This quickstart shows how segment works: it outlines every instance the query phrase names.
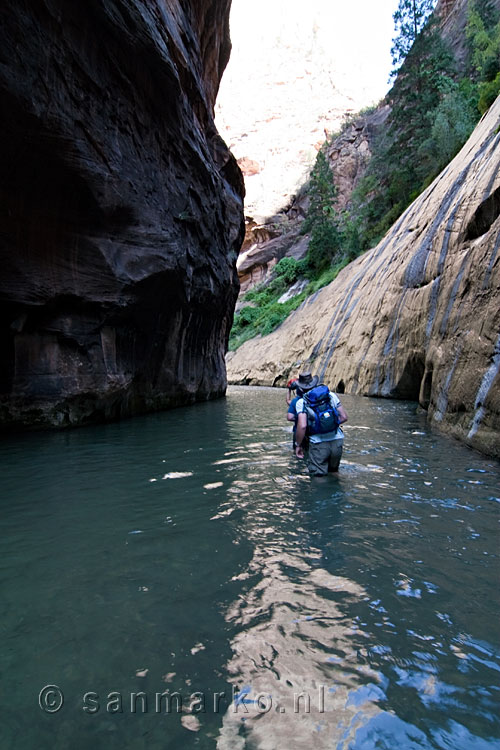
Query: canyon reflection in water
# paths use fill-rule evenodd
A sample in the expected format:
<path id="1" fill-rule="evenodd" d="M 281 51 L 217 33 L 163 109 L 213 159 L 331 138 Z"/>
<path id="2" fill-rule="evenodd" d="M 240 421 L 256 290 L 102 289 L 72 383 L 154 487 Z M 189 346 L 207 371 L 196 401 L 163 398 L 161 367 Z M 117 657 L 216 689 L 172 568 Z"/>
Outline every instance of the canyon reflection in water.
<path id="1" fill-rule="evenodd" d="M 406 748 L 494 749 L 499 739 L 498 524 L 500 469 L 498 463 L 431 432 L 415 404 L 342 396 L 350 417 L 340 476 L 310 481 L 302 463 L 293 458 L 283 390 L 230 387 L 227 399 L 99 427 L 2 438 L 0 488 L 4 529 L 2 537 L 2 670 L 8 710 L 0 730 L 2 748 L 232 748 Z M 39 694 L 44 685 L 58 685 L 65 697 L 59 711 L 39 707 Z M 165 712 L 166 699 L 156 711 L 156 695 L 181 696 Z"/>

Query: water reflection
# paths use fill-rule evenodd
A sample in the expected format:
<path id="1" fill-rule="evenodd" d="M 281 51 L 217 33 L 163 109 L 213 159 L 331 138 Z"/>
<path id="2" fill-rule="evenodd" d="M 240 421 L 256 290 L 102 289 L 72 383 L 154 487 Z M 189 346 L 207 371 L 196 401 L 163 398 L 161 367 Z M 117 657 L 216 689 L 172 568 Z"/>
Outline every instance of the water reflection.
<path id="1" fill-rule="evenodd" d="M 292 454 L 283 393 L 272 389 L 231 388 L 227 400 L 117 424 L 57 434 L 31 435 L 0 441 L 0 501 L 3 521 L 0 607 L 5 647 L 0 655 L 0 666 L 6 678 L 9 711 L 0 728 L 1 748 L 88 748 L 161 750 L 305 747 L 349 749 L 438 748 L 494 750 L 499 738 L 498 525 L 500 473 L 498 464 L 431 433 L 413 405 L 343 396 L 350 417 L 340 475 L 312 481 Z M 66 698 L 63 710 L 51 717 L 36 705 L 39 689 L 48 682 L 62 685 Z M 167 690 L 184 698 L 181 711 L 155 713 L 154 696 Z M 101 710 L 93 716 L 82 712 L 82 696 L 91 689 L 100 693 Z M 116 690 L 124 697 L 122 713 L 110 713 L 103 697 Z M 130 712 L 130 695 L 142 691 L 149 697 L 148 711 Z M 204 711 L 188 699 L 196 691 L 206 696 Z"/>
<path id="2" fill-rule="evenodd" d="M 221 750 L 244 748 L 311 747 L 320 748 L 401 747 L 492 747 L 498 726 L 491 709 L 498 694 L 496 674 L 482 691 L 460 679 L 473 656 L 471 649 L 459 650 L 456 643 L 465 637 L 446 632 L 454 629 L 449 614 L 433 609 L 432 597 L 438 597 L 441 609 L 451 595 L 459 593 L 463 569 L 451 575 L 446 562 L 447 553 L 461 557 L 459 541 L 449 523 L 463 523 L 463 519 L 429 512 L 439 508 L 480 511 L 481 506 L 463 498 L 463 482 L 473 482 L 460 476 L 452 481 L 461 498 L 441 497 L 447 464 L 425 455 L 425 442 L 434 442 L 411 409 L 406 413 L 413 430 L 400 423 L 394 430 L 361 423 L 351 429 L 351 456 L 344 462 L 340 478 L 304 482 L 303 468 L 286 453 L 286 443 L 251 446 L 261 452 L 259 472 L 234 480 L 224 505 L 235 503 L 246 512 L 234 536 L 243 533 L 254 549 L 248 569 L 237 577 L 248 584 L 226 612 L 226 621 L 237 631 L 231 643 L 233 656 L 226 668 L 237 694 L 234 703 L 226 713 L 216 746 Z M 475 736 L 473 716 L 479 711 L 491 726 L 491 731 Z M 386 418 L 394 408 L 387 404 L 373 408 Z M 480 533 L 468 525 L 468 539 L 479 539 Z M 465 724 L 447 718 L 448 712 L 465 718 Z M 498 652 L 488 666 L 498 670 Z M 371 463 L 373 454 L 384 456 L 380 463 Z M 352 434 L 365 436 L 353 446 Z M 233 456 L 248 455 L 244 445 Z M 495 650 L 485 642 L 485 652 L 492 656 Z M 487 469 L 475 468 L 464 471 L 487 473 Z M 376 429 L 377 441 L 365 435 Z M 447 528 L 446 537 L 441 537 L 441 523 Z M 479 457 L 465 453 L 475 464 Z M 484 558 L 492 554 L 482 549 Z"/>
<path id="3" fill-rule="evenodd" d="M 311 516 L 313 507 L 323 506 L 323 522 L 338 532 L 333 537 L 337 558 L 342 554 L 340 514 L 345 497 L 341 480 L 309 481 L 291 454 L 288 444 L 253 444 L 239 448 L 242 455 L 260 454 L 258 474 L 250 468 L 247 479 L 236 478 L 228 490 L 228 498 L 220 512 L 228 513 L 227 506 L 236 503 L 245 510 L 242 524 L 234 530 L 235 537 L 242 534 L 253 545 L 253 556 L 246 571 L 237 577 L 248 585 L 225 614 L 226 620 L 237 632 L 231 643 L 233 657 L 226 667 L 236 690 L 236 700 L 225 714 L 217 748 L 244 748 L 248 741 L 252 747 L 305 747 L 311 741 L 315 747 L 330 747 L 334 738 L 351 737 L 353 730 L 379 711 L 377 702 L 384 694 L 382 676 L 364 664 L 357 664 L 357 653 L 352 637 L 359 627 L 338 607 L 341 600 L 357 601 L 367 597 L 363 587 L 348 578 L 330 573 L 323 565 L 324 551 L 317 544 L 318 531 Z"/>

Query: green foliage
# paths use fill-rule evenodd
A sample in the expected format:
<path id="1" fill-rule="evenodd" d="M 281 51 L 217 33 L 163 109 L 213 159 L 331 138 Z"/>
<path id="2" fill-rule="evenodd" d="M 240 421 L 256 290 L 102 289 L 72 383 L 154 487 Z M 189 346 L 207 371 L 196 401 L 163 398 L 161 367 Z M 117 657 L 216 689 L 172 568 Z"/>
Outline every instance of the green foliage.
<path id="1" fill-rule="evenodd" d="M 304 293 L 308 296 L 316 292 L 323 287 L 331 283 L 335 279 L 338 274 L 349 262 L 347 258 L 346 258 L 322 272 L 319 277 L 310 282 Z"/>
<path id="2" fill-rule="evenodd" d="M 393 63 L 401 63 L 403 52 L 407 50 L 403 64 L 395 71 L 397 78 L 390 93 L 392 109 L 385 131 L 379 135 L 372 145 L 372 158 L 365 174 L 353 194 L 345 233 L 345 248 L 352 247 L 353 254 L 376 244 L 405 209 L 432 180 L 460 149 L 472 131 L 479 117 L 478 102 L 483 113 L 499 92 L 500 83 L 495 75 L 491 81 L 479 83 L 467 77 L 459 78 L 455 70 L 451 54 L 444 44 L 434 19 L 426 17 L 431 4 L 421 5 L 401 1 L 395 22 L 400 36 L 394 40 Z M 470 0 L 470 16 L 467 35 L 476 67 L 481 69 L 483 76 L 487 67 L 485 60 L 498 59 L 498 14 L 491 0 Z M 412 14 L 420 8 L 421 15 L 417 18 Z M 497 52 L 490 54 L 492 48 Z"/>
<path id="3" fill-rule="evenodd" d="M 308 252 L 303 262 L 288 257 L 280 260 L 270 282 L 255 288 L 245 295 L 245 300 L 252 303 L 236 314 L 228 348 L 234 349 L 253 336 L 270 333 L 311 294 L 332 281 L 345 265 L 380 240 L 405 209 L 453 157 L 463 145 L 479 118 L 488 108 L 500 92 L 500 27 L 499 14 L 495 0 L 470 0 L 466 33 L 469 50 L 470 67 L 467 75 L 460 78 L 454 69 L 451 55 L 440 35 L 436 24 L 429 14 L 436 0 L 400 0 L 394 18 L 397 32 L 392 48 L 395 82 L 390 92 L 391 114 L 385 128 L 372 144 L 372 157 L 367 170 L 351 197 L 351 208 L 340 217 L 335 209 L 335 187 L 324 148 L 319 152 L 309 180 L 308 191 L 310 202 L 303 231 L 311 234 Z M 309 283 L 303 292 L 281 305 L 278 300 L 285 290 L 300 277 L 308 277 Z M 347 118 L 342 129 L 347 128 L 354 118 Z"/>
<path id="4" fill-rule="evenodd" d="M 466 32 L 466 36 L 469 49 L 471 76 L 478 82 L 477 107 L 480 114 L 484 114 L 496 98 L 500 92 L 500 14 L 494 2 L 490 0 L 469 0 Z"/>
<path id="5" fill-rule="evenodd" d="M 261 285 L 247 292 L 245 296 L 245 301 L 251 300 L 255 307 L 245 306 L 236 314 L 229 341 L 229 350 L 234 351 L 246 341 L 260 334 L 267 335 L 277 328 L 290 314 L 302 304 L 307 297 L 333 281 L 341 269 L 348 263 L 347 259 L 343 259 L 334 266 L 325 270 L 313 280 L 308 283 L 304 291 L 283 303 L 277 301 L 281 293 L 270 291 L 270 288 L 276 279 L 266 286 Z"/>
<path id="6" fill-rule="evenodd" d="M 246 306 L 240 312 L 238 321 L 241 328 L 242 328 L 253 323 L 258 315 L 258 309 L 254 307 Z"/>
<path id="7" fill-rule="evenodd" d="M 399 50 L 407 50 L 404 62 L 397 72 L 397 77 L 390 93 L 392 108 L 386 137 L 376 144 L 377 156 L 368 169 L 368 174 L 376 178 L 377 188 L 374 209 L 374 214 L 371 218 L 369 232 L 376 238 L 380 237 L 423 188 L 430 170 L 435 174 L 435 164 L 430 162 L 430 154 L 434 151 L 430 143 L 432 125 L 445 94 L 453 90 L 454 82 L 453 78 L 454 72 L 453 57 L 442 39 L 435 19 L 429 15 L 434 3 L 427 0 L 400 0 L 400 10 L 403 5 L 405 24 L 400 26 L 400 34 L 408 44 L 399 44 Z M 439 123 L 445 120 L 448 110 L 440 115 Z"/>
<path id="8" fill-rule="evenodd" d="M 410 194 L 413 188 L 410 167 L 404 167 L 399 160 L 394 157 L 394 142 L 385 131 L 376 140 L 373 146 L 373 154 L 368 170 L 353 193 L 351 201 L 352 205 L 349 215 L 349 221 L 351 225 L 346 233 L 350 238 L 350 246 L 347 251 L 354 249 L 362 251 L 374 246 L 386 232 L 410 202 Z"/>
<path id="9" fill-rule="evenodd" d="M 334 207 L 336 192 L 326 154 L 320 150 L 310 176 L 308 191 L 310 203 L 302 231 L 311 233 L 306 259 L 299 261 L 290 257 L 283 258 L 277 263 L 271 280 L 247 292 L 244 299 L 253 305 L 243 307 L 235 317 L 228 348 L 233 351 L 250 338 L 259 334 L 266 335 L 274 330 L 310 295 L 332 281 L 338 273 L 359 251 L 359 239 L 356 226 L 347 216 L 341 220 Z M 277 300 L 295 281 L 304 276 L 309 280 L 305 291 L 280 304 Z"/>
<path id="10" fill-rule="evenodd" d="M 336 221 L 331 220 L 318 223 L 313 226 L 311 232 L 311 237 L 306 258 L 309 269 L 315 274 L 327 269 L 331 264 L 332 260 L 338 253 L 341 248 L 341 240 L 338 225 Z"/>
<path id="11" fill-rule="evenodd" d="M 376 244 L 424 186 L 430 170 L 435 174 L 435 163 L 431 161 L 432 146 L 429 141 L 433 118 L 445 93 L 453 90 L 452 67 L 452 56 L 442 41 L 434 22 L 427 20 L 424 11 L 428 12 L 430 5 L 421 6 L 421 15 L 412 23 L 413 36 L 416 27 L 421 28 L 390 92 L 392 109 L 385 131 L 378 136 L 372 147 L 372 158 L 365 174 L 353 194 L 349 231 L 349 248 L 353 254 Z"/>
<path id="12" fill-rule="evenodd" d="M 484 114 L 495 100 L 500 92 L 500 73 L 497 73 L 496 77 L 491 81 L 482 82 L 479 87 L 480 94 L 478 102 L 478 107 L 480 114 Z"/>
<path id="13" fill-rule="evenodd" d="M 307 295 L 307 291 L 281 304 L 277 302 L 277 297 L 270 296 L 265 304 L 257 308 L 252 308 L 244 307 L 235 317 L 235 321 L 232 328 L 229 343 L 229 350 L 234 351 L 246 341 L 260 334 L 267 335 L 277 328 L 288 316 L 291 312 L 299 306 L 303 302 Z M 245 311 L 250 309 L 255 311 L 252 315 L 252 320 L 251 324 L 242 324 L 242 315 Z"/>
<path id="14" fill-rule="evenodd" d="M 274 271 L 277 276 L 282 277 L 287 284 L 292 284 L 296 281 L 302 270 L 302 264 L 294 258 L 290 257 L 284 257 L 275 265 Z"/>
<path id="15" fill-rule="evenodd" d="M 498 21 L 500 16 L 500 11 L 496 0 L 469 0 L 469 10 L 471 7 L 477 11 L 484 25 L 488 29 L 492 29 Z"/>
<path id="16" fill-rule="evenodd" d="M 316 223 L 320 223 L 326 221 L 331 220 L 334 215 L 333 203 L 336 195 L 336 191 L 328 161 L 324 150 L 320 150 L 317 155 L 316 161 L 311 173 L 309 181 L 308 193 L 310 197 L 310 203 L 303 229 L 304 233 L 310 231 Z"/>
<path id="17" fill-rule="evenodd" d="M 267 335 L 270 333 L 282 323 L 285 317 L 284 311 L 280 310 L 277 305 L 273 305 L 267 310 L 267 314 L 260 329 L 260 333 L 263 335 Z"/>
<path id="18" fill-rule="evenodd" d="M 477 87 L 465 78 L 460 84 L 450 81 L 447 92 L 443 96 L 436 108 L 429 113 L 428 118 L 430 131 L 428 138 L 423 141 L 419 149 L 418 155 L 422 165 L 422 172 L 427 176 L 425 181 L 429 183 L 449 162 L 456 155 L 471 133 L 475 126 L 477 119 L 476 101 L 477 97 Z"/>
<path id="19" fill-rule="evenodd" d="M 480 82 L 490 82 L 494 80 L 499 70 L 500 38 L 500 32 L 499 13 L 493 3 L 477 0 L 469 0 L 466 31 L 466 36 L 469 48 L 470 64 L 474 78 Z"/>
<path id="20" fill-rule="evenodd" d="M 318 153 L 310 178 L 308 193 L 310 197 L 310 203 L 303 229 L 304 232 L 310 232 L 310 239 L 306 261 L 307 269 L 316 275 L 330 266 L 341 250 L 341 234 L 339 228 L 339 220 L 334 205 L 336 190 L 326 154 L 321 149 Z"/>
<path id="21" fill-rule="evenodd" d="M 263 289 L 263 285 L 262 284 L 258 284 L 252 289 L 245 293 L 245 300 L 251 302 L 256 301 L 256 299 L 260 293 L 262 293 Z"/>
<path id="22" fill-rule="evenodd" d="M 393 142 L 390 154 L 406 167 L 410 164 L 415 165 L 415 159 L 412 150 L 416 150 L 427 136 L 429 128 L 429 114 L 439 105 L 444 92 L 448 91 L 453 82 L 454 67 L 452 55 L 442 39 L 435 23 L 429 21 L 413 46 L 391 91 L 392 109 L 390 124 L 390 133 Z"/>
<path id="23" fill-rule="evenodd" d="M 393 39 L 393 45 L 391 49 L 392 61 L 394 68 L 390 76 L 394 77 L 407 57 L 413 45 L 424 26 L 435 4 L 435 0 L 399 0 L 398 8 L 393 15 L 393 19 L 395 24 L 396 35 Z"/>
<path id="24" fill-rule="evenodd" d="M 358 224 L 346 211 L 342 219 L 342 225 L 343 243 L 346 255 L 346 260 L 349 262 L 355 259 L 362 251 L 361 238 Z"/>

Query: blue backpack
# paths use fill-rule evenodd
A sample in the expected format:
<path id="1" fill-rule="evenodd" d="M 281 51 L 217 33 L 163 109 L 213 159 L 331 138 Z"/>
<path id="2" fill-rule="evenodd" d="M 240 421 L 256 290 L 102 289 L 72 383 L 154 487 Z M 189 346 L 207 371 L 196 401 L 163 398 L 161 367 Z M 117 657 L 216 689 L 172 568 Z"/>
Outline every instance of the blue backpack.
<path id="1" fill-rule="evenodd" d="M 336 408 L 332 406 L 330 399 L 330 391 L 326 385 L 319 385 L 304 394 L 304 404 L 308 419 L 307 434 L 310 435 L 332 432 L 336 432 L 340 423 L 339 415 Z"/>

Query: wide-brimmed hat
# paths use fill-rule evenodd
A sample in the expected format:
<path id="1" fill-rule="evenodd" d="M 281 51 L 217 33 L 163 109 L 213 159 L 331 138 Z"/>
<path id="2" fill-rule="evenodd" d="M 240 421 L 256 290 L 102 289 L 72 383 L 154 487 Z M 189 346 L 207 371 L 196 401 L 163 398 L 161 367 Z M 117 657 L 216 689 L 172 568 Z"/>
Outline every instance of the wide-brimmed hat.
<path id="1" fill-rule="evenodd" d="M 319 380 L 318 376 L 313 376 L 310 372 L 300 373 L 297 381 L 297 387 L 301 389 L 304 392 L 306 392 L 317 386 Z"/>

